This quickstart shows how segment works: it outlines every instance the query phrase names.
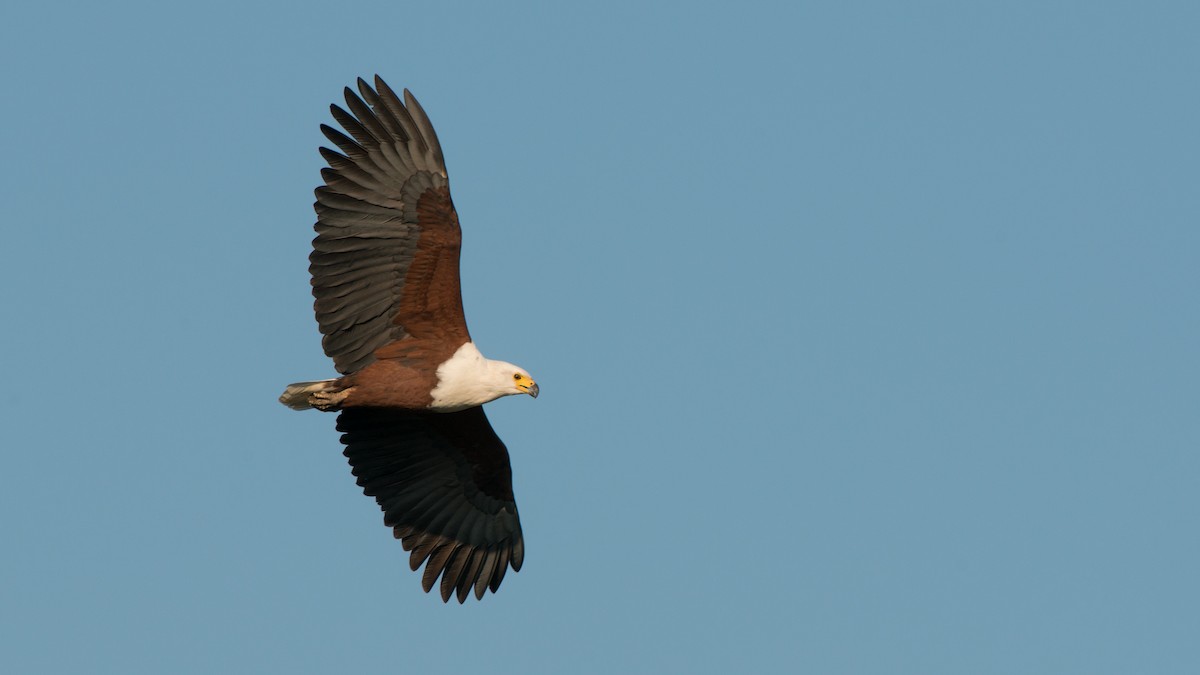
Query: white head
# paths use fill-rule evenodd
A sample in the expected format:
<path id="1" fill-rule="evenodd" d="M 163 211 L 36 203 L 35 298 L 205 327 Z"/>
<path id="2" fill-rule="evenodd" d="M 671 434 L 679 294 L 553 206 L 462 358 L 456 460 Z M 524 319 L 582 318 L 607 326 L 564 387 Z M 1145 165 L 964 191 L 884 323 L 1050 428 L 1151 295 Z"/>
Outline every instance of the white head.
<path id="1" fill-rule="evenodd" d="M 476 406 L 507 395 L 526 394 L 536 398 L 539 392 L 538 385 L 524 369 L 509 363 L 485 358 L 472 343 L 468 342 L 458 349 L 452 357 L 440 365 L 437 371 L 438 383 L 432 394 L 433 399 L 431 409 L 442 412 L 450 412 Z"/>

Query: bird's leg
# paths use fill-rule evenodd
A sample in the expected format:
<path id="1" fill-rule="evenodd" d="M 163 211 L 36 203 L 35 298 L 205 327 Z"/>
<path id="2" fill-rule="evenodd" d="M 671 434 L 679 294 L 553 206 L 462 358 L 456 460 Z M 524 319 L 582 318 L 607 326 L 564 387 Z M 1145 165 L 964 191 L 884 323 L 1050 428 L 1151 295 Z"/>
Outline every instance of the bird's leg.
<path id="1" fill-rule="evenodd" d="M 309 397 L 309 401 L 313 408 L 326 412 L 340 410 L 342 404 L 349 394 L 349 389 L 344 390 L 324 391 L 316 391 L 311 393 Z"/>

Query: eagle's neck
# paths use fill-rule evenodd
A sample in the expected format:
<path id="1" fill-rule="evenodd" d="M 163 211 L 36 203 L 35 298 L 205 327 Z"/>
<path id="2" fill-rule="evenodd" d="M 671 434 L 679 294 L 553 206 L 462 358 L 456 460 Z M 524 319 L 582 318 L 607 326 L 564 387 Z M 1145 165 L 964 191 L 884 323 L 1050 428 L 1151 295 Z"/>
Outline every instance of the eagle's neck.
<path id="1" fill-rule="evenodd" d="M 432 399 L 430 409 L 439 412 L 452 412 L 480 405 L 515 392 L 511 386 L 511 377 L 500 366 L 507 364 L 485 358 L 471 342 L 466 342 L 448 359 L 440 364 L 436 372 L 438 383 L 431 393 Z"/>

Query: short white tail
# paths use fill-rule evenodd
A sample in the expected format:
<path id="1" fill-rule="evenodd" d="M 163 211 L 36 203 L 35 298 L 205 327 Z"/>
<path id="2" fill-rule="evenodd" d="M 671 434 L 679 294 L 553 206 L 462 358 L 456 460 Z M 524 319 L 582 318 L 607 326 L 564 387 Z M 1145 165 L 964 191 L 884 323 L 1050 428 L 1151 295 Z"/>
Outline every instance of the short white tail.
<path id="1" fill-rule="evenodd" d="M 302 410 L 311 409 L 315 407 L 310 400 L 310 394 L 327 390 L 334 379 L 320 381 L 300 382 L 288 385 L 279 400 L 282 404 L 294 410 Z"/>

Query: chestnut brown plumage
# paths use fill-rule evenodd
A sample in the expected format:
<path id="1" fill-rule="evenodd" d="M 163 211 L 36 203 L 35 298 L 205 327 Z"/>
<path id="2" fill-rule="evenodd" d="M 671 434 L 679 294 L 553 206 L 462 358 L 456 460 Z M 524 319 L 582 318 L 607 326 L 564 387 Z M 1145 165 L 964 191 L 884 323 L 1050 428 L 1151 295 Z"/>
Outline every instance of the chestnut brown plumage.
<path id="1" fill-rule="evenodd" d="M 422 585 L 428 592 L 439 579 L 442 599 L 495 592 L 509 567 L 519 571 L 524 557 L 524 542 L 513 496 L 508 452 L 489 424 L 481 405 L 500 396 L 522 392 L 536 397 L 539 387 L 521 368 L 483 358 L 471 342 L 463 312 L 459 275 L 461 232 L 450 194 L 442 150 L 426 113 L 406 89 L 403 101 L 377 76 L 374 88 L 359 78 L 357 94 L 345 88 L 346 109 L 332 105 L 332 115 L 346 133 L 322 124 L 322 132 L 341 152 L 320 148 L 329 167 L 321 171 L 326 184 L 316 189 L 317 234 L 310 259 L 315 311 L 325 351 L 343 377 L 290 385 L 279 400 L 291 408 L 340 411 L 337 427 L 354 475 L 366 495 L 374 497 L 384 512 L 384 520 L 408 552 L 413 571 L 425 564 Z"/>

